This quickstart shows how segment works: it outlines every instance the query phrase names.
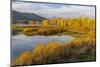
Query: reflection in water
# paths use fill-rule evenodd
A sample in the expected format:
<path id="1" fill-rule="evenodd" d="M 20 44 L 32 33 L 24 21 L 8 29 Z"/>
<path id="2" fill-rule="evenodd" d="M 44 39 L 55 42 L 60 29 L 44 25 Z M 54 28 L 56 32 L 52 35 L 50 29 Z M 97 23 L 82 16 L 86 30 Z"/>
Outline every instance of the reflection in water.
<path id="1" fill-rule="evenodd" d="M 14 58 L 20 54 L 21 53 L 25 51 L 29 51 L 33 49 L 33 47 L 40 43 L 44 43 L 45 44 L 49 42 L 60 42 L 65 43 L 70 41 L 74 38 L 68 35 L 56 36 L 58 35 L 52 36 L 32 36 L 18 35 L 14 35 L 16 36 L 12 36 L 12 51 L 11 49 L 12 53 L 12 57 Z"/>

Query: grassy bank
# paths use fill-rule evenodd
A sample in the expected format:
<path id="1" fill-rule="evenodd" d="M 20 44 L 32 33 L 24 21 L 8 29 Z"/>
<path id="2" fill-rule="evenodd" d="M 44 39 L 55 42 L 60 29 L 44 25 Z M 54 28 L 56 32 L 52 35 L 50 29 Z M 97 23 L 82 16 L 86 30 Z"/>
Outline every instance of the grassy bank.
<path id="1" fill-rule="evenodd" d="M 30 27 L 25 27 L 13 26 L 12 29 L 12 34 L 14 35 L 23 34 L 27 36 L 41 35 L 47 36 L 54 35 L 70 35 L 76 37 L 78 37 L 86 35 L 88 32 L 96 30 L 94 29 L 96 28 L 92 28 L 95 30 L 91 30 L 91 28 L 84 28 L 86 27 L 78 28 L 73 28 L 59 27 L 51 27 L 53 26 L 49 27 L 48 26 L 44 27 L 46 26 L 40 27 L 35 28 L 37 27 L 32 27 L 28 28 Z"/>
<path id="2" fill-rule="evenodd" d="M 37 23 L 31 24 L 33 23 L 25 23 L 27 24 L 23 23 L 24 24 L 20 23 L 12 24 L 12 34 L 14 35 L 19 34 L 23 34 L 28 36 L 39 35 L 49 36 L 50 35 L 72 35 L 73 36 L 84 35 L 84 33 L 87 33 L 92 30 L 95 30 L 95 19 L 91 18 L 82 17 L 80 18 L 65 18 L 67 19 L 62 18 L 58 18 L 46 19 L 42 21 L 38 24 Z"/>
<path id="3" fill-rule="evenodd" d="M 62 63 L 66 62 L 65 63 L 69 62 L 73 62 L 86 61 L 95 61 L 96 59 L 96 49 L 95 36 L 95 32 L 92 31 L 86 34 L 84 35 L 86 36 L 76 37 L 75 39 L 69 43 L 63 44 L 64 43 L 55 42 L 51 42 L 46 45 L 44 44 L 38 44 L 32 51 L 28 51 L 24 52 L 18 57 L 14 60 L 13 59 L 12 66 L 23 65 L 28 65 L 41 64 L 45 64 L 58 63 Z"/>

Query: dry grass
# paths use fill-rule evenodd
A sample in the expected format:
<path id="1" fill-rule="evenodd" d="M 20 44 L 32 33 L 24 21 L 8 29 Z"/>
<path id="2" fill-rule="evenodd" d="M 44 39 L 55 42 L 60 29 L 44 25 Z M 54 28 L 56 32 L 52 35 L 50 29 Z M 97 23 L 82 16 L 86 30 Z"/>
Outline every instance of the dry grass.
<path id="1" fill-rule="evenodd" d="M 71 42 L 66 44 L 64 44 L 56 42 L 51 42 L 45 45 L 46 44 L 41 44 L 37 45 L 35 49 L 32 50 L 34 51 L 29 52 L 25 52 L 20 55 L 14 62 L 13 65 L 26 65 L 41 64 L 55 63 L 70 62 L 85 61 L 91 61 L 95 60 L 96 49 L 95 36 L 95 32 L 91 31 L 93 32 L 89 32 L 86 36 L 85 34 L 85 37 L 78 37 Z"/>

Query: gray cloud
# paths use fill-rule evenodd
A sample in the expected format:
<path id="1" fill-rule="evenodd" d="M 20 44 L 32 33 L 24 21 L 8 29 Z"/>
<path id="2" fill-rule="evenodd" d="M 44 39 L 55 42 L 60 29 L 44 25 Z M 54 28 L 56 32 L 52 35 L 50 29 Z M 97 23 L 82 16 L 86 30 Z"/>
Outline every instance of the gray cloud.
<path id="1" fill-rule="evenodd" d="M 64 5 L 58 8 L 59 7 L 52 7 L 54 6 L 51 6 L 55 4 L 50 4 L 48 7 L 48 4 L 41 3 L 43 4 L 39 3 L 34 3 L 20 2 L 13 2 L 12 5 L 12 9 L 20 12 L 32 13 L 36 13 L 36 14 L 49 18 L 56 17 L 60 16 L 58 17 L 66 17 L 64 18 L 69 17 L 82 17 L 83 16 L 88 17 L 95 18 L 95 7 L 85 6 L 78 6 L 74 5 L 68 6 L 69 5 Z"/>

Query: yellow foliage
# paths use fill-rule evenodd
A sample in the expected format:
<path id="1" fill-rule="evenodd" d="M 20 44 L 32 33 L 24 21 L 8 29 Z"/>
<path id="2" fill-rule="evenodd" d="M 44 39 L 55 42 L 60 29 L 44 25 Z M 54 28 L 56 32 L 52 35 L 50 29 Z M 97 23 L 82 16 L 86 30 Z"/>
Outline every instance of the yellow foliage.
<path id="1" fill-rule="evenodd" d="M 23 32 L 32 32 L 34 30 L 31 28 L 27 28 L 23 29 Z"/>
<path id="2" fill-rule="evenodd" d="M 16 59 L 13 63 L 15 65 L 28 65 L 32 64 L 32 60 L 33 54 L 30 52 L 27 51 L 23 53 L 22 52 L 21 56 Z"/>
<path id="3" fill-rule="evenodd" d="M 95 43 L 95 42 L 94 38 L 95 40 L 94 34 L 95 36 L 95 32 L 90 32 L 84 37 L 78 37 L 73 40 L 69 43 L 65 44 L 57 42 L 51 42 L 47 44 L 40 44 L 36 46 L 33 50 L 34 51 L 26 52 L 22 53 L 14 62 L 14 65 L 25 65 L 36 64 L 40 64 L 53 63 L 64 62 L 68 62 L 73 61 L 71 62 L 76 61 L 80 61 L 81 54 L 82 55 L 88 55 L 93 56 L 91 55 L 95 56 L 95 46 L 96 48 Z M 92 60 L 91 58 L 90 60 Z"/>
<path id="4" fill-rule="evenodd" d="M 82 55 L 86 55 L 95 56 L 95 54 L 96 50 L 95 52 L 96 43 L 95 38 L 96 40 L 95 28 L 94 30 L 95 24 L 95 20 L 87 18 L 70 19 L 67 19 L 67 20 L 59 18 L 58 20 L 57 18 L 53 21 L 57 22 L 57 25 L 64 26 L 68 26 L 68 31 L 76 32 L 81 33 L 85 33 L 85 35 L 80 37 L 77 37 L 69 43 L 63 44 L 65 43 L 54 42 L 50 42 L 47 44 L 41 44 L 41 43 L 36 46 L 33 50 L 34 51 L 26 52 L 23 53 L 14 61 L 14 65 L 24 65 L 39 64 L 54 63 L 64 62 L 68 62 L 81 61 L 80 58 Z M 55 31 L 55 33 L 57 29 L 57 31 L 62 29 L 60 28 L 62 27 L 56 27 L 54 31 L 54 29 L 52 30 L 51 28 L 50 30 L 44 29 L 39 29 L 38 32 L 42 32 L 46 34 L 47 32 L 50 33 L 49 31 L 53 31 L 53 32 Z M 49 21 L 48 20 L 44 20 L 43 23 L 43 25 L 50 25 Z M 24 32 L 31 32 L 32 30 L 31 28 L 28 28 L 24 29 Z M 93 30 L 90 29 L 93 28 Z"/>
<path id="5" fill-rule="evenodd" d="M 42 23 L 44 26 L 48 26 L 49 24 L 49 20 L 43 20 Z"/>

